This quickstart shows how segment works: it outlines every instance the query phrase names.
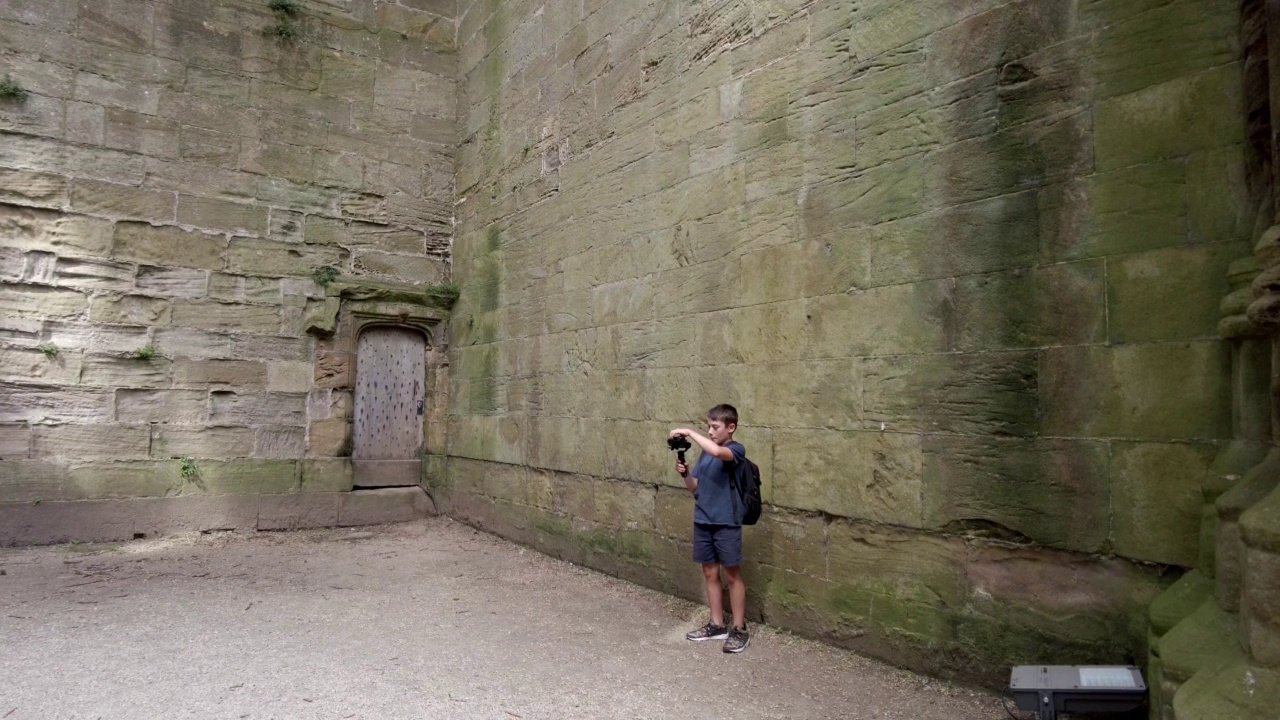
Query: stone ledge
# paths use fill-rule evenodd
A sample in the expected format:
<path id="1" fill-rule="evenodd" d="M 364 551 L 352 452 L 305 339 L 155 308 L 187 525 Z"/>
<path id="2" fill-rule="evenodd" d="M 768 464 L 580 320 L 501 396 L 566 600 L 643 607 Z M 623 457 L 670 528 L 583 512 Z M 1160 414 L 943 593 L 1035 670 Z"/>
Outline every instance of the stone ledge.
<path id="1" fill-rule="evenodd" d="M 390 488 L 371 490 L 358 490 L 340 495 L 337 524 L 343 527 L 410 521 L 436 514 L 436 508 L 423 488 L 419 487 Z"/>
<path id="2" fill-rule="evenodd" d="M 342 526 L 346 527 L 411 521 L 435 514 L 434 505 L 420 487 L 370 491 L 255 495 L 197 496 L 27 503 L 0 503 L 0 547 L 53 544 L 68 542 L 116 542 L 181 532 L 221 530 L 282 530 Z"/>
<path id="3" fill-rule="evenodd" d="M 327 284 L 325 295 L 350 300 L 381 302 L 406 303 L 436 308 L 447 311 L 451 309 L 458 298 L 458 291 L 450 286 L 432 285 L 422 286 L 372 281 L 353 281 L 341 280 Z"/>

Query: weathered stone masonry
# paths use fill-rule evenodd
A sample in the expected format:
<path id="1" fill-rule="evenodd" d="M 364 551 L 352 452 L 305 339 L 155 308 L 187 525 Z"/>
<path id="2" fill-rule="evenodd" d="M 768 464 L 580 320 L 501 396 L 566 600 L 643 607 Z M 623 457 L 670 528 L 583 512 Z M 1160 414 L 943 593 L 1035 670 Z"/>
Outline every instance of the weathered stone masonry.
<path id="1" fill-rule="evenodd" d="M 264 0 L 106 0 L 99 2 L 12 0 L 0 5 L 0 69 L 30 92 L 25 101 L 0 100 L 0 494 L 0 542 L 115 538 L 180 528 L 275 527 L 359 522 L 405 514 L 383 494 L 353 496 L 350 451 L 354 314 L 446 316 L 435 299 L 394 285 L 436 286 L 448 282 L 452 223 L 456 57 L 452 3 L 305 2 L 294 19 L 295 40 L 269 33 L 280 21 Z M 393 285 L 381 291 L 359 291 L 370 282 Z M 442 353 L 435 352 L 430 376 L 440 371 Z M 428 418 L 441 424 L 443 399 Z M 443 438 L 428 438 L 441 453 Z M 444 332 L 432 339 L 443 350 Z"/>
<path id="2" fill-rule="evenodd" d="M 765 475 L 767 519 L 748 533 L 750 606 L 755 617 L 912 665 L 998 682 L 1014 661 L 1146 661 L 1148 604 L 1197 559 L 1203 477 L 1231 434 L 1228 353 L 1216 330 L 1229 263 L 1248 254 L 1256 207 L 1247 190 L 1239 8 L 1236 0 L 808 1 L 480 0 L 459 5 L 459 212 L 454 271 L 463 295 L 454 314 L 449 464 L 435 479 L 450 512 L 525 543 L 698 600 L 701 579 L 688 560 L 689 504 L 661 438 L 717 402 L 732 401 L 744 411 L 743 440 Z"/>

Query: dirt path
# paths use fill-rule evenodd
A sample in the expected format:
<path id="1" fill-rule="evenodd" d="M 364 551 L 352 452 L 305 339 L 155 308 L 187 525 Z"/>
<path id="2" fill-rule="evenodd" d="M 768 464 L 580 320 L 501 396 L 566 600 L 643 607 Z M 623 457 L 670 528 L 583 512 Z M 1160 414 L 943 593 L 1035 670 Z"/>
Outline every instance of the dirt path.
<path id="1" fill-rule="evenodd" d="M 991 720 L 1004 717 L 997 700 L 758 626 L 744 655 L 725 655 L 716 643 L 693 645 L 682 638 L 704 612 L 693 605 L 540 555 L 443 518 L 358 532 L 342 530 L 250 535 L 199 535 L 113 546 L 70 546 L 0 551 L 0 720 L 191 718 L 469 718 L 499 720 L 594 718 L 873 718 Z"/>

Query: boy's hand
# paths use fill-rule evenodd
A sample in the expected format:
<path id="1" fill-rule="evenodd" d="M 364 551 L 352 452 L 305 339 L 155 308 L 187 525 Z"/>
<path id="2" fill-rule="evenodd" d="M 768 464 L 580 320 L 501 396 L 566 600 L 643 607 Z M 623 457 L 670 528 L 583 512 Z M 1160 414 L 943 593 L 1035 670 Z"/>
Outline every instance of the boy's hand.
<path id="1" fill-rule="evenodd" d="M 672 439 L 679 437 L 688 437 L 693 435 L 693 431 L 683 428 L 678 428 L 673 430 L 669 434 L 669 438 Z"/>
<path id="2" fill-rule="evenodd" d="M 688 467 L 687 463 L 677 461 L 676 466 L 677 473 L 683 478 L 688 476 Z"/>

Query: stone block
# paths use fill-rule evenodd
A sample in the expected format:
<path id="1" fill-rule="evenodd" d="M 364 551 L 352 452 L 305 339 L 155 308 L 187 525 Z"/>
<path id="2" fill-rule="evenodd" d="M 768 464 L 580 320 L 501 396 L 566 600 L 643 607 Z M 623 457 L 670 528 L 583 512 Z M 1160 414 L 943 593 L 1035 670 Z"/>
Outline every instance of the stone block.
<path id="1" fill-rule="evenodd" d="M 254 457 L 287 459 L 303 457 L 307 452 L 306 427 L 290 427 L 264 426 L 256 429 L 253 453 Z"/>
<path id="2" fill-rule="evenodd" d="M 823 358 L 939 352 L 948 349 L 949 342 L 944 331 L 944 317 L 951 303 L 949 284 L 940 282 L 924 282 L 912 284 L 875 288 L 860 292 L 826 296 L 810 300 L 805 308 L 808 321 L 809 351 L 812 357 Z"/>
<path id="3" fill-rule="evenodd" d="M 118 357 L 98 355 L 91 355 L 86 358 L 80 377 L 80 383 L 84 385 L 104 387 L 167 387 L 170 383 L 170 362 L 163 358 L 154 358 L 147 360 L 130 357 Z"/>
<path id="4" fill-rule="evenodd" d="M 436 510 L 421 487 L 407 487 L 357 491 L 341 494 L 338 526 L 347 527 L 402 522 L 406 522 L 423 518 L 435 514 Z"/>
<path id="5" fill-rule="evenodd" d="M 179 155 L 179 124 L 172 120 L 122 109 L 108 107 L 105 111 L 104 120 L 104 137 L 103 144 L 109 147 L 163 158 L 176 159 Z"/>
<path id="6" fill-rule="evenodd" d="M 254 139 L 242 139 L 239 168 L 246 172 L 283 178 L 301 183 L 307 183 L 315 180 L 313 169 L 313 151 L 305 148 L 289 145 L 264 143 Z"/>
<path id="7" fill-rule="evenodd" d="M 212 331 L 181 328 L 165 328 L 155 330 L 155 343 L 163 349 L 166 354 L 176 358 L 213 359 L 229 358 L 235 355 L 235 339 L 230 336 Z"/>
<path id="8" fill-rule="evenodd" d="M 1248 549 L 1245 574 L 1245 600 L 1242 608 L 1244 636 L 1251 655 L 1263 667 L 1275 667 L 1280 664 L 1280 554 L 1256 547 Z M 1273 533 L 1280 528 L 1280 523 L 1276 523 L 1275 502 L 1272 503 L 1270 524 Z"/>
<path id="9" fill-rule="evenodd" d="M 307 457 L 335 457 L 350 455 L 352 425 L 347 419 L 330 419 L 311 423 L 308 429 L 307 440 Z"/>
<path id="10" fill-rule="evenodd" d="M 70 145 L 57 140 L 24 135 L 17 135 L 8 137 L 4 146 L 0 146 L 0 167 L 15 169 L 50 172 L 70 176 L 85 177 L 127 184 L 141 184 L 146 167 L 142 157 L 108 149 Z"/>
<path id="11" fill-rule="evenodd" d="M 109 221 L 45 210 L 7 205 L 0 205 L 0 232 L 5 238 L 6 246 L 16 248 L 101 257 L 106 256 L 111 250 L 112 225 Z"/>
<path id="12" fill-rule="evenodd" d="M 343 268 L 346 256 L 345 249 L 247 238 L 233 238 L 228 254 L 228 268 L 233 272 L 271 276 L 310 276 L 317 268 L 327 266 Z"/>
<path id="13" fill-rule="evenodd" d="M 290 460 L 255 459 L 208 460 L 197 463 L 196 475 L 184 484 L 182 495 L 250 495 L 297 492 L 298 478 L 297 464 Z"/>
<path id="14" fill-rule="evenodd" d="M 38 346 L 42 338 L 42 330 L 44 323 L 35 319 L 26 319 L 10 317 L 1 317 L 0 322 L 0 341 L 23 347 L 34 348 Z M 55 320 L 49 324 L 57 324 Z"/>
<path id="15" fill-rule="evenodd" d="M 83 458 L 110 458 L 114 459 L 145 458 L 149 453 L 150 431 L 146 426 L 113 424 L 87 425 L 39 425 L 32 428 L 32 458 L 78 459 Z"/>
<path id="16" fill-rule="evenodd" d="M 1246 243 L 1221 243 L 1212 245 L 1172 248 L 1108 259 L 1107 287 L 1107 307 L 1109 334 L 1111 343 L 1124 343 L 1196 339 L 1217 337 L 1217 324 L 1221 317 L 1219 305 L 1225 290 L 1224 278 L 1231 262 L 1250 253 Z"/>
<path id="17" fill-rule="evenodd" d="M 239 458 L 254 455 L 255 432 L 252 428 L 233 427 L 197 427 L 157 424 L 152 426 L 152 437 L 151 456 L 158 458 Z"/>
<path id="18" fill-rule="evenodd" d="M 54 385 L 74 385 L 79 383 L 83 356 L 69 352 L 60 352 L 56 355 L 50 356 L 37 349 L 25 349 L 6 347 L 0 347 L 0 379 L 21 382 L 39 382 Z"/>
<path id="19" fill-rule="evenodd" d="M 1181 77 L 1125 95 L 1099 102 L 1096 112 L 1096 132 L 1095 141 L 1098 170 L 1103 171 L 1189 155 L 1193 152 L 1241 144 L 1244 139 L 1244 128 L 1233 113 L 1220 112 L 1222 108 L 1242 107 L 1242 84 L 1238 81 L 1239 69 L 1234 63 Z"/>
<path id="20" fill-rule="evenodd" d="M 219 391 L 213 391 L 210 396 L 211 400 L 209 422 L 221 425 L 245 425 L 250 426 L 265 425 L 302 426 L 306 424 L 306 394 L 262 393 L 250 395 Z"/>
<path id="21" fill-rule="evenodd" d="M 178 153 L 181 159 L 188 162 L 216 166 L 233 170 L 237 168 L 241 149 L 241 139 L 238 135 L 185 125 L 180 128 Z"/>
<path id="22" fill-rule="evenodd" d="M 821 578 L 828 577 L 828 530 L 831 525 L 828 519 L 821 516 L 775 511 L 771 508 L 762 517 L 759 524 L 744 534 L 744 552 L 747 562 Z"/>
<path id="23" fill-rule="evenodd" d="M 172 322 L 174 326 L 215 330 L 236 331 L 269 335 L 273 335 L 279 332 L 281 319 L 280 311 L 277 307 L 242 304 L 178 300 L 173 303 L 172 312 Z"/>
<path id="24" fill-rule="evenodd" d="M 1192 76 L 1201 71 L 1227 64 L 1239 58 L 1232 33 L 1237 32 L 1237 26 L 1227 13 L 1217 12 L 1210 2 L 1176 2 L 1159 5 L 1137 5 L 1132 8 L 1139 11 L 1128 17 L 1119 17 L 1115 9 L 1124 4 L 1106 3 L 1089 9 L 1082 20 L 1099 28 L 1098 41 L 1107 51 L 1098 54 L 1096 73 L 1099 99 L 1144 90 L 1176 78 Z"/>
<path id="25" fill-rule="evenodd" d="M 868 428 L 878 429 L 882 422 L 890 432 L 937 432 L 1028 436 L 1036 434 L 1039 408 L 1037 390 L 1038 354 L 1033 351 L 913 356 L 865 359 L 857 363 L 863 420 Z M 816 388 L 815 393 L 828 394 L 837 392 L 833 378 L 832 387 Z"/>
<path id="26" fill-rule="evenodd" d="M 179 5 L 159 5 L 155 10 L 154 52 L 158 55 L 175 59 L 187 64 L 233 72 L 241 69 L 242 46 L 251 35 L 242 26 L 245 21 L 231 6 L 203 6 L 195 7 Z"/>
<path id="27" fill-rule="evenodd" d="M 1217 451 L 1216 445 L 1158 443 L 1112 443 L 1111 471 L 1112 545 L 1116 554 L 1140 560 L 1188 567 L 1196 565 L 1201 509 L 1203 503 L 1201 486 Z"/>
<path id="28" fill-rule="evenodd" d="M 1250 239 L 1255 211 L 1247 189 L 1245 152 L 1242 146 L 1232 146 L 1222 149 L 1194 154 L 1187 159 L 1187 212 L 1189 240 L 1193 243 L 1209 243 Z"/>
<path id="29" fill-rule="evenodd" d="M 102 105 L 73 101 L 68 101 L 66 111 L 65 138 L 70 141 L 86 144 L 100 145 L 104 142 L 105 120 L 105 109 Z"/>
<path id="30" fill-rule="evenodd" d="M 30 426 L 24 423 L 20 424 L 5 423 L 0 425 L 0 460 L 19 460 L 28 458 L 30 453 L 31 439 L 31 431 Z"/>
<path id="31" fill-rule="evenodd" d="M 594 522 L 613 528 L 652 531 L 655 508 L 655 488 L 651 485 L 643 485 L 611 480 L 597 481 L 593 497 L 595 504 Z"/>
<path id="32" fill-rule="evenodd" d="M 336 492 L 317 492 L 313 493 L 270 494 L 258 497 L 258 508 L 257 529 L 262 531 L 273 530 L 294 530 L 308 528 L 332 527 L 338 525 L 342 493 Z"/>
<path id="33" fill-rule="evenodd" d="M 216 232 L 244 233 L 254 235 L 266 235 L 269 208 L 210 198 L 180 195 L 177 202 L 177 220 L 180 224 L 193 226 Z"/>
<path id="34" fill-rule="evenodd" d="M 17 279 L 23 282 L 43 285 L 52 283 L 57 260 L 55 254 L 35 251 L 25 253 L 22 258 L 22 267 L 21 272 Z"/>
<path id="35" fill-rule="evenodd" d="M 192 269 L 159 267 L 144 265 L 137 267 L 137 273 L 134 283 L 139 293 L 171 298 L 199 298 L 207 295 L 208 279 L 208 271 Z"/>
<path id="36" fill-rule="evenodd" d="M 1077 658 L 1071 662 L 1088 663 L 1091 656 L 1107 655 L 1118 658 L 1144 650 L 1147 638 L 1146 607 L 1172 583 L 1172 579 L 1121 559 L 1081 555 L 1037 548 L 1020 548 L 992 544 L 970 546 L 965 563 L 971 601 L 968 615 L 993 619 L 990 631 L 977 627 L 958 629 L 959 641 L 975 653 L 983 642 L 993 642 L 986 652 L 987 656 L 1009 655 L 1007 662 L 1014 662 L 1021 653 L 1010 639 L 1001 639 L 1002 633 L 1023 636 L 1032 629 L 1060 648 L 1060 655 Z"/>
<path id="37" fill-rule="evenodd" d="M 67 491 L 67 471 L 65 463 L 42 460 L 20 460 L 0 460 L 0 503 L 38 503 L 47 500 L 63 499 Z"/>
<path id="38" fill-rule="evenodd" d="M 73 98 L 78 101 L 129 111 L 143 115 L 157 115 L 160 110 L 160 90 L 158 86 L 118 80 L 84 72 L 79 72 L 75 75 Z"/>
<path id="39" fill-rule="evenodd" d="M 137 295 L 113 296 L 95 295 L 90 302 L 90 320 L 97 323 L 151 326 L 164 326 L 170 323 L 170 304 L 168 300 Z"/>
<path id="40" fill-rule="evenodd" d="M 62 499 L 71 500 L 94 500 L 118 498 L 163 497 L 176 493 L 183 483 L 180 463 L 169 461 L 113 461 L 72 463 L 67 472 L 67 480 Z"/>
<path id="41" fill-rule="evenodd" d="M 773 502 L 789 508 L 827 512 L 836 515 L 912 527 L 920 527 L 923 457 L 920 436 L 899 433 L 779 430 L 775 432 Z"/>
<path id="42" fill-rule="evenodd" d="M 80 289 L 122 292 L 132 290 L 135 280 L 136 267 L 130 264 L 99 260 L 60 257 L 56 260 L 53 279 L 54 284 Z"/>
<path id="43" fill-rule="evenodd" d="M 51 319 L 72 318 L 80 316 L 88 309 L 88 296 L 74 290 L 56 289 L 38 285 L 0 284 L 0 313 L 14 318 Z"/>
<path id="44" fill-rule="evenodd" d="M 263 335 L 239 335 L 234 337 L 234 352 L 236 357 L 250 357 L 263 362 L 310 360 L 313 355 L 313 345 L 309 338 L 270 337 Z"/>
<path id="45" fill-rule="evenodd" d="M 958 610 L 965 604 L 967 591 L 964 543 L 957 538 L 941 538 L 912 532 L 837 521 L 827 527 L 828 579 L 840 585 L 843 595 L 867 597 L 871 619 L 881 607 L 886 614 L 895 613 L 894 605 L 922 605 Z M 882 619 L 885 624 L 899 626 L 891 615 Z M 901 627 L 909 631 L 915 628 Z"/>
<path id="46" fill-rule="evenodd" d="M 151 48 L 151 33 L 154 16 L 153 8 L 135 0 L 105 0 L 80 9 L 77 31 L 80 37 L 105 45 L 137 53 L 147 53 Z"/>
<path id="47" fill-rule="evenodd" d="M 360 273 L 380 276 L 403 282 L 414 284 L 439 284 L 448 277 L 448 262 L 442 258 L 400 255 L 373 252 L 356 254 L 352 261 L 354 269 Z"/>
<path id="48" fill-rule="evenodd" d="M 161 390 L 121 389 L 116 392 L 116 418 L 122 422 L 136 422 L 159 423 L 187 425 L 204 423 L 210 416 L 208 404 L 208 393 L 200 390 Z"/>
<path id="49" fill-rule="evenodd" d="M 121 222 L 116 225 L 112 250 L 116 258 L 151 265 L 164 265 L 212 270 L 222 269 L 226 240 L 222 237 L 173 227 Z"/>
<path id="50" fill-rule="evenodd" d="M 1104 269 L 1101 261 L 1059 264 L 1047 267 L 960 278 L 954 291 L 954 315 L 948 318 L 955 328 L 954 348 L 961 350 L 982 350 L 1096 343 L 1103 340 L 1107 330 L 1108 306 L 1104 301 Z"/>
<path id="51" fill-rule="evenodd" d="M 273 392 L 300 393 L 305 393 L 310 390 L 314 373 L 314 363 L 303 361 L 293 361 L 291 362 L 272 362 L 267 365 L 268 383 L 268 389 Z"/>
<path id="52" fill-rule="evenodd" d="M 1038 376 L 1042 411 L 1040 425 L 1042 433 L 1059 436 L 1099 437 L 1213 439 L 1229 437 L 1229 409 L 1225 400 L 1228 395 L 1225 385 L 1228 377 L 1226 350 L 1218 342 L 1200 342 L 1054 348 L 1042 351 Z M 1181 388 L 1179 393 L 1168 393 L 1172 387 Z"/>
<path id="53" fill-rule="evenodd" d="M 338 314 L 341 308 L 341 300 L 337 298 L 327 298 L 317 302 L 310 302 L 306 304 L 302 320 L 302 329 L 304 333 L 320 335 L 331 335 L 336 331 Z"/>
<path id="54" fill-rule="evenodd" d="M 76 6 L 72 4 L 51 6 L 40 0 L 12 0 L 0 8 L 0 17 L 17 21 L 24 24 L 49 29 L 70 32 L 75 28 Z"/>
<path id="55" fill-rule="evenodd" d="M 0 130 L 12 133 L 19 133 L 56 138 L 64 134 L 65 103 L 61 100 L 44 96 L 33 80 L 38 82 L 40 78 L 23 77 L 24 84 L 30 83 L 27 87 L 30 93 L 22 103 L 9 102 L 0 108 Z"/>
<path id="56" fill-rule="evenodd" d="M 60 175 L 22 170 L 0 169 L 0 203 L 7 203 L 22 206 L 61 209 L 68 201 L 67 178 Z"/>
<path id="57" fill-rule="evenodd" d="M 374 172 L 371 167 L 367 172 L 364 165 L 373 163 L 355 155 L 339 153 L 317 152 L 313 157 L 313 167 L 314 181 L 321 185 L 357 189 L 362 188 L 367 181 L 365 176 Z"/>
<path id="58" fill-rule="evenodd" d="M 198 360 L 178 359 L 173 363 L 173 383 L 178 386 L 207 385 L 237 389 L 260 389 L 267 386 L 267 367 L 264 363 L 246 360 Z"/>
<path id="59" fill-rule="evenodd" d="M 1030 539 L 1045 545 L 1096 553 L 1107 539 L 1110 509 L 1107 445 L 1101 442 L 932 435 L 923 440 L 923 510 L 926 527 L 1013 540 Z"/>
<path id="60" fill-rule="evenodd" d="M 44 323 L 43 339 L 55 345 L 61 350 L 79 350 L 94 353 L 102 353 L 124 355 L 132 355 L 150 340 L 150 329 L 143 327 L 131 327 L 127 326 L 105 327 L 86 322 L 70 321 L 72 322 L 50 321 Z"/>
<path id="61" fill-rule="evenodd" d="M 83 422 L 87 423 L 108 422 L 113 419 L 113 395 L 108 391 L 0 382 L 0 422 L 22 422 L 39 423 L 62 422 Z"/>
<path id="62" fill-rule="evenodd" d="M 353 473 L 351 461 L 345 457 L 340 459 L 311 459 L 299 461 L 300 469 L 301 489 L 303 493 L 347 492 L 352 490 L 353 484 Z"/>
<path id="63" fill-rule="evenodd" d="M 378 67 L 374 91 L 376 105 L 447 119 L 454 118 L 456 102 L 456 83 L 453 79 L 410 68 L 383 64 Z"/>

